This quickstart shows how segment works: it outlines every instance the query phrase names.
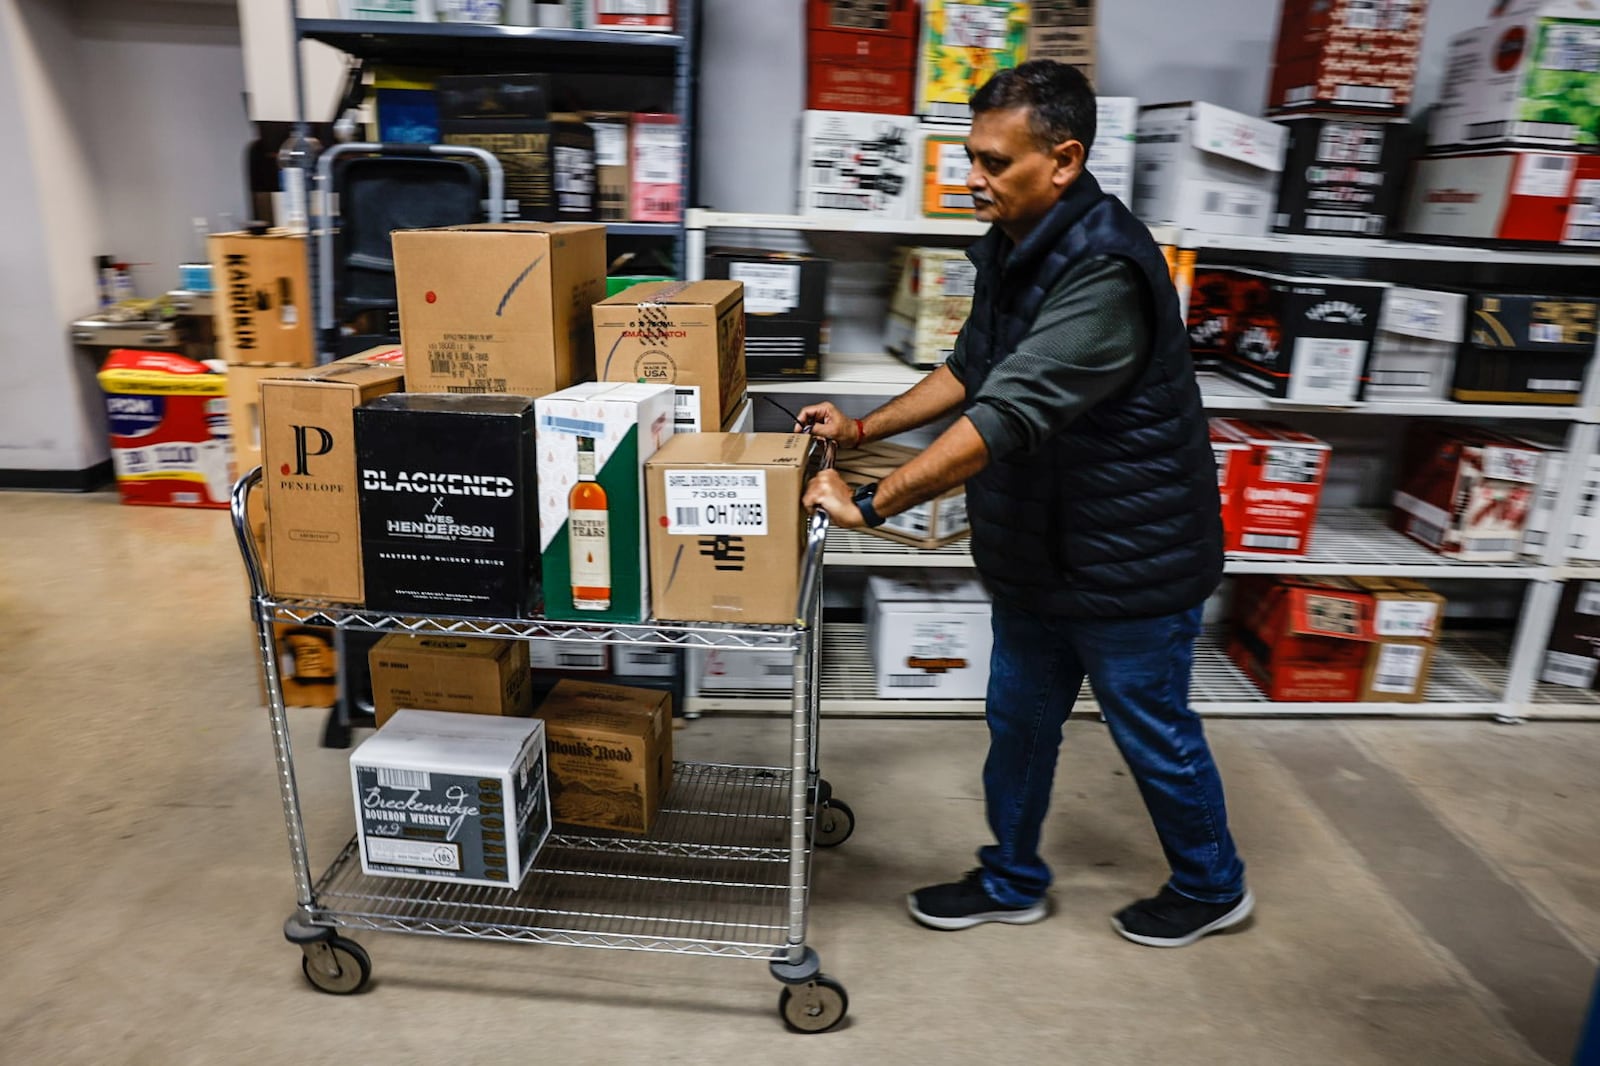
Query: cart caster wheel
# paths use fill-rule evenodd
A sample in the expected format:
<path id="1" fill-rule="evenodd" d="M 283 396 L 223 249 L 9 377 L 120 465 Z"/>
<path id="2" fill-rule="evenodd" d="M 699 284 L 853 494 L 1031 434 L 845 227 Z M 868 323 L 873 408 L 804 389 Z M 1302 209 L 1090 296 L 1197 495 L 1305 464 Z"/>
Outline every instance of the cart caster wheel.
<path id="1" fill-rule="evenodd" d="M 832 800 L 825 804 L 817 811 L 813 839 L 817 847 L 835 847 L 845 842 L 852 834 L 855 827 L 855 819 L 852 809 L 842 801 Z"/>
<path id="2" fill-rule="evenodd" d="M 818 1033 L 827 1031 L 838 1025 L 848 1011 L 848 997 L 842 984 L 830 977 L 820 974 L 811 981 L 783 988 L 780 993 L 778 1009 L 785 1024 L 790 1030 L 801 1033 Z"/>
<path id="3" fill-rule="evenodd" d="M 351 995 L 367 987 L 371 974 L 371 962 L 367 953 L 357 942 L 333 935 L 327 939 L 303 945 L 302 971 L 309 983 L 320 991 L 335 995 Z"/>

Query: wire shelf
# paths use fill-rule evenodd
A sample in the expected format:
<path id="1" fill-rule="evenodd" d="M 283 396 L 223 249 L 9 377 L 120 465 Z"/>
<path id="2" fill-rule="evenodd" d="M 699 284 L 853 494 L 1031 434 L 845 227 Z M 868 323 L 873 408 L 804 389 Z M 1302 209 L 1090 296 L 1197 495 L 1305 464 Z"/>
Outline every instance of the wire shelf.
<path id="1" fill-rule="evenodd" d="M 833 527 L 829 530 L 825 551 L 825 562 L 829 565 L 884 567 L 954 567 L 970 568 L 972 564 L 969 539 L 965 538 L 937 548 L 926 549 L 860 531 Z"/>
<path id="2" fill-rule="evenodd" d="M 319 920 L 347 928 L 420 933 L 471 939 L 513 941 L 768 960 L 789 946 L 790 770 L 679 763 L 658 821 L 650 836 L 552 834 L 518 890 L 369 876 L 362 872 L 356 839 L 349 842 L 315 886 L 313 909 Z"/>

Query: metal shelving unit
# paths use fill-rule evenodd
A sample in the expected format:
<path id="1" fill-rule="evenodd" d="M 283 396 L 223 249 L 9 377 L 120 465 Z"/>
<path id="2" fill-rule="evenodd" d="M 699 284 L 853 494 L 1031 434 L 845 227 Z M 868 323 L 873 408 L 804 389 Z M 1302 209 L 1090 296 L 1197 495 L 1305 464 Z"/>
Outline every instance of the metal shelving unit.
<path id="1" fill-rule="evenodd" d="M 813 846 L 837 846 L 852 833 L 855 818 L 819 774 L 817 737 L 820 713 L 817 685 L 826 515 L 810 519 L 794 625 L 750 626 L 667 622 L 619 625 L 439 615 L 423 616 L 276 600 L 269 594 L 248 519 L 249 495 L 262 481 L 260 467 L 240 479 L 232 495 L 232 521 L 249 576 L 285 825 L 289 839 L 297 907 L 285 926 L 285 937 L 302 949 L 304 975 L 319 990 L 347 995 L 366 986 L 371 965 L 364 949 L 338 931 L 356 929 L 476 939 L 762 959 L 782 985 L 779 1014 L 797 1032 L 822 1032 L 838 1024 L 849 1006 L 842 984 L 823 974 L 817 954 L 806 943 Z M 344 631 L 431 633 L 529 640 L 578 640 L 625 646 L 781 650 L 791 654 L 789 766 L 752 766 L 678 762 L 657 825 L 645 836 L 600 832 L 552 834 L 517 890 L 379 877 L 363 874 L 356 838 L 347 843 L 321 875 L 313 877 L 278 663 L 274 626 L 283 623 L 313 624 Z"/>

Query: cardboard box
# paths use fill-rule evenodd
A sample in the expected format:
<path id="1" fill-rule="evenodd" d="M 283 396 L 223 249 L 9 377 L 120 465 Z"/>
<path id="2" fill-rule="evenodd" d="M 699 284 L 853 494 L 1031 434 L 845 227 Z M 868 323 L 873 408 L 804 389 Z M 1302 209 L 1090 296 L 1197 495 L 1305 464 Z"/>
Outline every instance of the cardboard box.
<path id="1" fill-rule="evenodd" d="M 1363 399 L 1446 400 L 1458 349 L 1465 336 L 1467 297 L 1464 293 L 1395 286 L 1384 292 L 1383 306 L 1361 393 Z"/>
<path id="2" fill-rule="evenodd" d="M 921 194 L 917 123 L 910 117 L 830 111 L 806 111 L 802 117 L 800 154 L 799 207 L 800 214 L 848 217 L 914 218 Z"/>
<path id="3" fill-rule="evenodd" d="M 1417 421 L 1410 426 L 1394 490 L 1392 520 L 1394 528 L 1439 553 L 1464 560 L 1482 562 L 1512 562 L 1518 557 L 1524 529 L 1541 479 L 1543 452 L 1534 445 L 1482 429 Z"/>
<path id="4" fill-rule="evenodd" d="M 1181 103 L 1141 107 L 1137 129 L 1138 159 L 1132 209 L 1145 222 L 1168 223 L 1203 232 L 1264 237 L 1269 231 L 1288 136 L 1282 126 L 1205 103 Z"/>
<path id="5" fill-rule="evenodd" d="M 528 617 L 536 597 L 538 568 L 533 401 L 519 396 L 398 394 L 382 397 L 355 410 L 355 434 L 360 475 L 359 507 L 366 603 L 372 609 L 483 617 Z"/>
<path id="6" fill-rule="evenodd" d="M 307 367 L 316 363 L 305 235 L 277 232 L 258 236 L 245 233 L 211 234 L 207 239 L 207 250 L 217 284 L 215 323 L 218 356 L 228 363 L 285 363 Z"/>
<path id="7" fill-rule="evenodd" d="M 1087 169 L 1095 176 L 1103 191 L 1117 198 L 1130 207 L 1134 200 L 1135 165 L 1139 106 L 1137 98 L 1098 96 L 1097 101 L 1097 133 L 1086 163 Z"/>
<path id="8" fill-rule="evenodd" d="M 1233 351 L 1219 365 L 1228 376 L 1264 394 L 1299 403 L 1318 404 L 1348 404 L 1357 400 L 1388 283 L 1307 276 L 1296 277 L 1240 270 L 1236 293 L 1238 317 Z"/>
<path id="9" fill-rule="evenodd" d="M 549 834 L 552 817 L 546 777 L 545 729 L 538 719 L 401 710 L 349 756 L 361 866 L 365 875 L 448 882 L 517 889 Z"/>
<path id="10" fill-rule="evenodd" d="M 1541 481 L 1524 529 L 1523 550 L 1525 554 L 1540 555 L 1549 541 L 1558 497 L 1568 476 L 1568 455 L 1560 444 L 1546 444 L 1535 441 L 1545 448 Z M 1600 456 L 1590 456 L 1584 468 L 1582 485 L 1569 530 L 1568 559 L 1600 562 Z"/>
<path id="11" fill-rule="evenodd" d="M 684 157 L 683 132 L 677 116 L 670 114 L 640 113 L 633 116 L 630 148 L 631 188 L 631 211 L 633 220 L 644 222 L 676 222 L 682 219 L 684 194 Z"/>
<path id="12" fill-rule="evenodd" d="M 736 412 L 727 419 L 721 428 L 723 433 L 746 433 L 755 431 L 754 403 L 748 396 Z"/>
<path id="13" fill-rule="evenodd" d="M 807 109 L 903 114 L 910 114 L 919 25 L 917 4 L 910 0 L 808 0 L 807 71 Z"/>
<path id="14" fill-rule="evenodd" d="M 594 376 L 592 305 L 601 299 L 605 288 L 605 232 L 603 226 L 524 223 L 396 231 L 393 238 L 403 348 L 408 352 L 407 387 L 412 392 L 500 392 L 538 397 Z"/>
<path id="15" fill-rule="evenodd" d="M 964 486 L 956 486 L 934 498 L 888 518 L 882 526 L 862 532 L 931 550 L 956 541 L 971 533 Z M 851 488 L 879 482 L 919 454 L 917 449 L 885 442 L 873 442 L 861 448 L 838 452 L 834 468 Z"/>
<path id="16" fill-rule="evenodd" d="M 1517 144 L 1559 147 L 1600 145 L 1600 117 L 1592 104 L 1600 95 L 1600 9 L 1590 0 L 1518 1 L 1496 5 L 1498 15 L 1486 24 L 1452 38 L 1445 68 L 1445 79 L 1430 143 L 1439 146 Z"/>
<path id="17" fill-rule="evenodd" d="M 1425 24 L 1427 0 L 1325 0 L 1316 4 L 1303 0 L 1283 0 L 1268 98 L 1269 113 L 1299 110 L 1356 112 L 1400 115 L 1406 112 L 1412 97 Z"/>
<path id="18" fill-rule="evenodd" d="M 967 121 L 970 116 L 968 105 L 971 95 L 1000 70 L 1014 68 L 1026 59 L 1029 24 L 1029 3 L 1006 0 L 924 0 L 921 38 L 914 109 L 918 115 L 941 120 Z"/>
<path id="19" fill-rule="evenodd" d="M 588 16 L 587 27 L 597 29 L 612 29 L 633 32 L 658 32 L 671 33 L 674 29 L 674 11 L 673 0 L 587 0 Z"/>
<path id="20" fill-rule="evenodd" d="M 1049 59 L 1076 67 L 1094 84 L 1096 69 L 1096 45 L 1095 0 L 1031 0 L 1026 59 Z"/>
<path id="21" fill-rule="evenodd" d="M 650 543 L 652 598 L 657 619 L 785 624 L 794 623 L 803 550 L 804 515 L 800 500 L 815 444 L 807 435 L 756 433 L 752 434 L 680 434 L 667 441 L 647 463 L 647 525 Z"/>
<path id="22" fill-rule="evenodd" d="M 746 387 L 744 357 L 746 320 L 742 284 L 721 279 L 692 282 L 654 283 L 636 286 L 596 304 L 592 311 L 599 378 L 603 381 L 672 385 L 676 391 L 674 419 L 678 430 L 698 432 L 721 426 L 743 400 Z"/>
<path id="23" fill-rule="evenodd" d="M 1239 551 L 1242 547 L 1239 509 L 1244 489 L 1252 474 L 1252 446 L 1244 433 L 1235 433 L 1216 419 L 1211 419 L 1209 427 L 1210 442 L 1217 471 L 1217 478 L 1224 533 L 1224 551 Z"/>
<path id="24" fill-rule="evenodd" d="M 526 717 L 532 714 L 528 645 L 525 641 L 462 637 L 446 634 L 416 635 L 395 632 L 386 635 L 367 653 L 377 727 L 382 728 L 396 711 L 405 709 Z"/>
<path id="25" fill-rule="evenodd" d="M 1589 689 L 1600 689 L 1600 623 L 1600 581 L 1569 581 L 1564 587 L 1539 680 L 1550 684 Z"/>
<path id="26" fill-rule="evenodd" d="M 1192 355 L 1198 368 L 1215 366 L 1233 353 L 1238 331 L 1240 292 L 1243 281 L 1242 275 L 1234 269 L 1196 266 L 1193 270 L 1186 315 L 1186 322 Z"/>
<path id="27" fill-rule="evenodd" d="M 262 464 L 262 422 L 259 385 L 262 380 L 293 369 L 294 364 L 230 364 L 226 377 L 227 406 L 235 479 Z"/>
<path id="28" fill-rule="evenodd" d="M 1245 553 L 1274 556 L 1308 554 L 1331 450 L 1328 444 L 1312 436 L 1274 423 L 1225 418 L 1210 420 L 1213 436 L 1221 435 L 1249 444 L 1250 450 L 1230 515 L 1224 515 L 1224 527 L 1238 532 L 1236 539 L 1230 533 L 1228 548 Z"/>
<path id="29" fill-rule="evenodd" d="M 220 509 L 229 507 L 232 484 L 233 456 L 226 396 L 227 378 L 200 362 L 172 353 L 113 349 L 98 374 L 107 412 L 111 456 L 122 503 Z"/>
<path id="30" fill-rule="evenodd" d="M 331 709 L 338 704 L 339 661 L 333 645 L 333 630 L 325 627 L 313 627 L 275 623 L 273 629 L 280 676 L 279 681 L 285 707 Z M 264 671 L 257 670 L 258 699 L 263 706 L 268 702 Z"/>
<path id="31" fill-rule="evenodd" d="M 1373 599 L 1343 578 L 1252 578 L 1238 579 L 1235 590 L 1235 621 L 1228 651 L 1231 659 L 1258 685 L 1270 700 L 1284 702 L 1354 702 L 1361 697 L 1372 642 Z"/>
<path id="32" fill-rule="evenodd" d="M 633 678 L 679 678 L 683 668 L 682 650 L 673 648 L 635 647 L 618 646 L 616 653 L 616 674 Z"/>
<path id="33" fill-rule="evenodd" d="M 624 221 L 630 219 L 632 207 L 630 116 L 627 112 L 590 112 L 585 114 L 585 119 L 594 136 L 596 186 L 600 221 Z"/>
<path id="34" fill-rule="evenodd" d="M 797 253 L 724 248 L 706 256 L 706 277 L 737 281 L 744 285 L 745 313 L 745 364 L 748 377 L 819 377 L 827 321 L 826 298 L 831 262 L 823 259 Z"/>
<path id="35" fill-rule="evenodd" d="M 750 381 L 793 380 L 821 380 L 822 361 L 829 351 L 829 325 L 825 322 L 810 321 L 760 316 L 753 316 L 746 319 L 745 345 L 747 376 Z"/>
<path id="36" fill-rule="evenodd" d="M 922 213 L 923 217 L 971 219 L 974 211 L 973 199 L 966 183 L 971 166 L 966 154 L 966 144 L 969 128 L 954 128 L 947 126 L 923 126 L 919 132 L 923 174 Z"/>
<path id="37" fill-rule="evenodd" d="M 1595 344 L 1600 302 L 1591 297 L 1474 293 L 1468 299 L 1468 336 L 1457 357 L 1452 397 L 1463 402 L 1533 403 L 1571 406 L 1577 404 Z"/>
<path id="38" fill-rule="evenodd" d="M 529 643 L 530 668 L 536 674 L 578 675 L 583 674 L 609 674 L 611 670 L 611 654 L 609 646 L 591 640 L 542 640 Z"/>
<path id="39" fill-rule="evenodd" d="M 928 370 L 940 366 L 952 355 L 956 339 L 971 313 L 977 269 L 962 250 L 919 247 L 902 250 L 899 259 L 898 283 L 890 304 L 885 343 L 888 350 L 910 365 Z"/>
<path id="40" fill-rule="evenodd" d="M 987 690 L 992 642 L 990 599 L 975 577 L 947 572 L 922 571 L 902 576 L 872 575 L 867 578 L 866 623 L 879 699 L 984 699 Z"/>
<path id="41" fill-rule="evenodd" d="M 1511 150 L 1496 152 L 1424 158 L 1416 162 L 1406 216 L 1407 232 L 1427 236 L 1565 244 L 1571 246 L 1590 246 L 1600 242 L 1600 218 L 1595 209 L 1596 192 L 1600 189 L 1600 156 L 1545 151 Z"/>
<path id="42" fill-rule="evenodd" d="M 1433 643 L 1421 641 L 1393 640 L 1378 640 L 1371 645 L 1363 674 L 1359 698 L 1362 702 L 1390 702 L 1415 703 L 1424 701 L 1436 647 Z"/>
<path id="43" fill-rule="evenodd" d="M 1364 121 L 1322 116 L 1294 116 L 1279 120 L 1288 133 L 1286 162 L 1279 190 L 1273 230 L 1282 233 L 1383 237 L 1396 210 L 1400 186 L 1408 165 L 1408 128 L 1401 122 Z"/>
<path id="44" fill-rule="evenodd" d="M 359 486 L 354 410 L 403 386 L 403 369 L 365 363 L 356 358 L 263 379 L 259 385 L 261 399 L 263 487 L 270 518 L 268 533 L 271 590 L 276 597 L 362 604 L 365 594 L 358 496 Z"/>
<path id="45" fill-rule="evenodd" d="M 658 690 L 567 680 L 558 683 L 537 710 L 548 732 L 551 798 L 555 819 L 565 824 L 641 833 L 652 829 L 673 776 L 671 695 Z"/>
<path id="46" fill-rule="evenodd" d="M 913 92 L 914 68 L 885 69 L 853 64 L 836 64 L 810 65 L 808 76 L 807 108 L 813 110 L 828 110 L 895 115 L 910 115 Z"/>
<path id="47" fill-rule="evenodd" d="M 687 662 L 689 690 L 701 695 L 713 695 L 729 692 L 791 692 L 793 688 L 793 652 L 781 650 L 757 650 L 751 651 L 711 648 L 689 649 Z"/>
<path id="48" fill-rule="evenodd" d="M 644 533 L 644 463 L 673 432 L 674 389 L 667 385 L 591 381 L 536 400 L 540 554 L 545 617 L 556 619 L 640 623 L 650 618 L 647 544 Z"/>

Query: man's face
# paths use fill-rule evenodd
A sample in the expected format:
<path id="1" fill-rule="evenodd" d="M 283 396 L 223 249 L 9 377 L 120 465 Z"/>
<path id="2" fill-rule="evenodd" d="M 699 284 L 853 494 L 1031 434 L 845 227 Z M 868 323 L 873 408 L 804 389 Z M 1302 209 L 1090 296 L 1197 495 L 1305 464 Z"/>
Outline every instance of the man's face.
<path id="1" fill-rule="evenodd" d="M 1041 145 L 1030 127 L 1028 107 L 986 111 L 975 115 L 966 148 L 971 163 L 966 184 L 974 199 L 976 220 L 999 225 L 1014 238 L 1032 228 L 1054 205 L 1062 193 L 1082 171 L 1084 154 L 1082 143 L 1072 140 L 1047 148 Z"/>

